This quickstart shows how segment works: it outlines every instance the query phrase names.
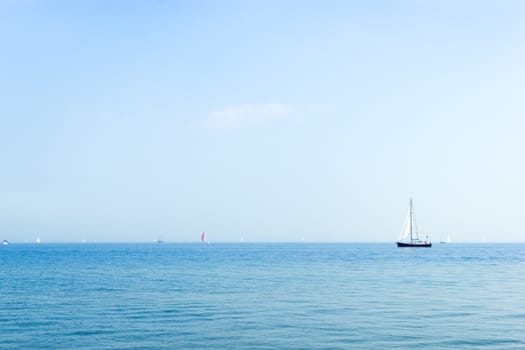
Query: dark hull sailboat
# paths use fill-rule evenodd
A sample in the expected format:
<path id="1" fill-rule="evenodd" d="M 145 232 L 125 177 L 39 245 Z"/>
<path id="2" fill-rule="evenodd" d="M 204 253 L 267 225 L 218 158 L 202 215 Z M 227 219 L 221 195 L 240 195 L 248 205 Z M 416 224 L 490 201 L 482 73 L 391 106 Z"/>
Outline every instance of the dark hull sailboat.
<path id="1" fill-rule="evenodd" d="M 411 242 L 413 243 L 407 242 L 397 242 L 397 246 L 400 247 L 431 247 L 432 245 L 432 243 L 431 242 L 427 242 L 423 241 L 425 242 Z"/>
<path id="2" fill-rule="evenodd" d="M 427 238 L 426 240 L 419 240 L 417 226 L 415 222 L 415 215 L 413 210 L 413 206 L 412 199 L 410 199 L 410 204 L 408 216 L 399 239 L 397 242 L 397 247 L 430 248 L 432 245 L 431 241 Z"/>

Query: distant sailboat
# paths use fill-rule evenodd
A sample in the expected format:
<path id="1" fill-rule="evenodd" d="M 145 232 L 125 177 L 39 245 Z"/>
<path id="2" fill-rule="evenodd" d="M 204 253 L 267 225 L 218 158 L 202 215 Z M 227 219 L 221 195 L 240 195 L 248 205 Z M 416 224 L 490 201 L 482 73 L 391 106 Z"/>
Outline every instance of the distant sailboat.
<path id="1" fill-rule="evenodd" d="M 204 232 L 202 232 L 201 237 L 201 241 L 202 243 L 206 243 L 209 244 L 209 240 L 208 242 L 206 238 L 206 233 Z"/>
<path id="2" fill-rule="evenodd" d="M 36 239 L 36 243 L 41 243 L 40 239 L 38 236 Z"/>
<path id="3" fill-rule="evenodd" d="M 159 243 L 164 243 L 165 241 L 163 239 L 163 235 L 161 234 L 159 238 L 154 242 Z"/>
<path id="4" fill-rule="evenodd" d="M 440 242 L 440 243 L 445 244 L 451 243 L 451 240 L 450 235 L 447 235 L 447 239 L 445 240 L 442 238 Z"/>
<path id="5" fill-rule="evenodd" d="M 409 210 L 405 223 L 400 236 L 397 242 L 397 247 L 431 247 L 432 245 L 427 235 L 427 240 L 420 240 L 418 236 L 417 225 L 416 226 L 415 214 L 413 208 L 413 202 L 411 197 L 410 201 Z"/>

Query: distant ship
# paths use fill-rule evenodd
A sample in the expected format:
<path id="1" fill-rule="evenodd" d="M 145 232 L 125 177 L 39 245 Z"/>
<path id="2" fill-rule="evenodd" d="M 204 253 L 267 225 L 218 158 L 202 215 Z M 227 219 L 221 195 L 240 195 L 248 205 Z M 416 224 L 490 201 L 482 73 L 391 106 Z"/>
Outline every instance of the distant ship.
<path id="1" fill-rule="evenodd" d="M 2 243 L 2 245 L 9 245 L 9 242 L 7 240 L 3 240 Z"/>
<path id="2" fill-rule="evenodd" d="M 38 236 L 36 239 L 36 243 L 41 243 L 40 239 Z"/>
<path id="3" fill-rule="evenodd" d="M 415 220 L 415 214 L 413 208 L 413 203 L 412 198 L 410 200 L 409 211 L 405 220 L 405 223 L 400 236 L 397 242 L 397 247 L 431 247 L 432 245 L 427 235 L 427 240 L 420 240 L 418 236 L 417 227 Z"/>
<path id="4" fill-rule="evenodd" d="M 160 237 L 154 242 L 159 243 L 165 243 L 164 239 L 163 241 L 163 237 L 161 234 Z"/>

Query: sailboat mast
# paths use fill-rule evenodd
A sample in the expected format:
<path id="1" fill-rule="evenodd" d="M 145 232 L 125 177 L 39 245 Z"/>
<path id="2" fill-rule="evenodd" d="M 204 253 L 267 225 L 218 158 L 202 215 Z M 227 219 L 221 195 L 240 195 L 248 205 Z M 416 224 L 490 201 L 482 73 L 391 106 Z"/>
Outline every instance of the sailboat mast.
<path id="1" fill-rule="evenodd" d="M 410 200 L 410 215 L 409 219 L 410 225 L 410 239 L 412 243 L 413 241 L 413 210 L 412 197 Z"/>

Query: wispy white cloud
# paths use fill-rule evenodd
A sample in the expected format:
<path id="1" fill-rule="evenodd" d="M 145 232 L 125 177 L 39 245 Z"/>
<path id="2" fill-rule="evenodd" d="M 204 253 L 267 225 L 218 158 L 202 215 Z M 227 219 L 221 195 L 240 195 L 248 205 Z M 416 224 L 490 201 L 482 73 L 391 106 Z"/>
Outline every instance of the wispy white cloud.
<path id="1" fill-rule="evenodd" d="M 268 103 L 257 105 L 249 104 L 233 106 L 229 106 L 212 112 L 207 116 L 206 123 L 209 128 L 221 129 L 222 128 L 229 128 L 253 125 L 273 119 L 285 116 L 290 112 L 291 108 L 290 105 L 278 103 Z"/>

